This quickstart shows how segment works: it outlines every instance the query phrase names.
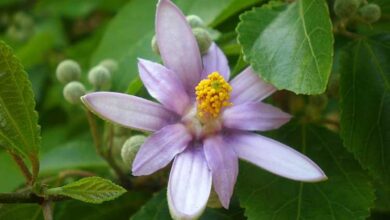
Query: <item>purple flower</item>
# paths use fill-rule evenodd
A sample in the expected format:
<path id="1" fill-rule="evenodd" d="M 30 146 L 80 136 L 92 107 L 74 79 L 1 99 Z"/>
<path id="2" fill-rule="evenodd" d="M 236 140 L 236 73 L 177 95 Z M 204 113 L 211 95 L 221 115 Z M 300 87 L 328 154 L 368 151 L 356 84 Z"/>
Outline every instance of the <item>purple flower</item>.
<path id="1" fill-rule="evenodd" d="M 228 208 L 238 173 L 238 159 L 241 158 L 275 174 L 298 181 L 314 182 L 326 179 L 325 174 L 313 161 L 295 150 L 283 144 L 252 132 L 253 131 L 264 131 L 278 128 L 290 119 L 290 115 L 272 106 L 261 102 L 276 90 L 273 86 L 264 82 L 249 67 L 228 83 L 230 72 L 226 57 L 216 44 L 212 44 L 207 54 L 201 57 L 198 46 L 191 29 L 181 11 L 168 0 L 162 0 L 158 3 L 156 18 L 156 36 L 164 66 L 147 60 L 139 59 L 138 66 L 141 79 L 151 96 L 160 102 L 160 104 L 130 95 L 110 92 L 101 92 L 91 93 L 81 98 L 83 103 L 92 111 L 102 118 L 126 127 L 145 131 L 154 132 L 141 147 L 133 163 L 132 170 L 134 176 L 149 175 L 166 166 L 173 160 L 168 186 L 167 194 L 171 215 L 176 219 L 190 219 L 198 217 L 204 209 L 209 197 L 212 184 L 222 204 L 227 209 Z"/>

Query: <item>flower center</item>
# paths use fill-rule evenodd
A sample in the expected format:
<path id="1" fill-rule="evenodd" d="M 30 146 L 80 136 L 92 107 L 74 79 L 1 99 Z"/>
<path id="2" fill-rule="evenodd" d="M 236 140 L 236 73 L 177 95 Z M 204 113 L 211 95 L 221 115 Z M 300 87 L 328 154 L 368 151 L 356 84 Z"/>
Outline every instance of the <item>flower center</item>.
<path id="1" fill-rule="evenodd" d="M 224 107 L 232 105 L 229 101 L 232 88 L 218 72 L 214 72 L 209 74 L 206 79 L 202 80 L 198 84 L 195 89 L 197 104 L 197 115 L 199 119 L 203 122 L 207 122 L 209 120 L 217 119 L 221 111 Z"/>

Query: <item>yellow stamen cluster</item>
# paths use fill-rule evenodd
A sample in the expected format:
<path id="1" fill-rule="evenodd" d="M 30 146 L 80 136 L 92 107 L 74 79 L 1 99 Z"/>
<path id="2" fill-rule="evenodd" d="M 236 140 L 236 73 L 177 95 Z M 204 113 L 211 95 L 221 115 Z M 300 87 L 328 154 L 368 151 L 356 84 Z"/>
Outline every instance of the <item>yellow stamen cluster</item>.
<path id="1" fill-rule="evenodd" d="M 216 118 L 218 117 L 220 113 L 222 108 L 233 104 L 229 101 L 232 88 L 218 72 L 214 72 L 209 74 L 207 78 L 203 80 L 196 86 L 195 91 L 197 96 L 198 108 L 198 117 L 205 119 L 209 117 Z"/>

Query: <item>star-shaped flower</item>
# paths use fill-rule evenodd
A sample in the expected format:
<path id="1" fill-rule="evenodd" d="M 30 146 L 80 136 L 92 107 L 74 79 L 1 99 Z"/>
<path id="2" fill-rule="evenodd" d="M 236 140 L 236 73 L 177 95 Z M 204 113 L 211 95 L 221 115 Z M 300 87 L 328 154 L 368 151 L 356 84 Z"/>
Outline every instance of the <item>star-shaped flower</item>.
<path id="1" fill-rule="evenodd" d="M 251 131 L 265 131 L 278 128 L 290 119 L 290 115 L 272 106 L 261 102 L 276 90 L 273 86 L 266 83 L 249 67 L 228 83 L 230 72 L 226 57 L 216 44 L 212 44 L 207 54 L 201 57 L 196 40 L 182 12 L 168 0 L 160 0 L 157 7 L 156 20 L 156 36 L 160 52 L 164 65 L 145 60 L 139 59 L 138 66 L 141 79 L 150 95 L 161 103 L 160 104 L 137 97 L 120 93 L 106 92 L 91 93 L 81 98 L 83 103 L 92 111 L 102 118 L 129 128 L 153 132 L 141 147 L 132 165 L 132 171 L 134 176 L 149 175 L 166 166 L 173 160 L 168 186 L 167 194 L 171 215 L 176 219 L 192 219 L 198 217 L 203 211 L 207 203 L 212 184 L 224 208 L 228 208 L 238 173 L 238 158 L 243 159 L 275 174 L 294 180 L 312 182 L 324 180 L 326 176 L 316 164 L 304 155 L 285 145 L 269 138 L 256 134 Z"/>

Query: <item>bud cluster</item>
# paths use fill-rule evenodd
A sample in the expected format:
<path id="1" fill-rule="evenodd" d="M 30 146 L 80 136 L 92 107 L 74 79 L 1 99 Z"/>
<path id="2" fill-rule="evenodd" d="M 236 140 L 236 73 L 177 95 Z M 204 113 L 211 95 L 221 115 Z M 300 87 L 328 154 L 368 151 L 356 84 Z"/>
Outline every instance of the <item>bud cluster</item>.
<path id="1" fill-rule="evenodd" d="M 192 31 L 195 37 L 201 54 L 203 55 L 207 53 L 212 43 L 212 37 L 210 32 L 206 27 L 203 20 L 199 17 L 195 15 L 188 15 L 186 18 L 188 22 L 192 29 Z M 153 50 L 156 54 L 160 54 L 156 38 L 154 35 L 151 42 L 151 46 Z"/>
<path id="2" fill-rule="evenodd" d="M 34 31 L 34 22 L 33 18 L 29 15 L 23 12 L 17 12 L 10 18 L 3 16 L 2 15 L 2 19 L 4 19 L 4 22 L 9 23 L 9 25 L 6 31 L 6 34 L 10 39 L 18 41 L 26 41 L 29 37 L 33 35 Z"/>
<path id="3" fill-rule="evenodd" d="M 80 97 L 86 94 L 87 91 L 83 83 L 79 82 L 81 81 L 82 70 L 78 62 L 68 59 L 59 63 L 56 70 L 56 77 L 58 81 L 65 85 L 63 91 L 63 93 L 65 100 L 72 104 L 80 104 Z M 94 91 L 105 90 L 109 90 L 111 85 L 111 79 L 112 75 L 118 68 L 116 61 L 111 59 L 107 59 L 102 61 L 96 66 L 90 69 L 88 73 L 88 80 L 93 87 Z"/>
<path id="4" fill-rule="evenodd" d="M 360 0 L 335 0 L 333 7 L 335 13 L 339 18 L 344 19 L 358 18 L 363 21 L 370 24 L 375 22 L 379 20 L 381 16 L 381 9 L 377 4 L 371 3 L 367 3 L 366 1 Z"/>

